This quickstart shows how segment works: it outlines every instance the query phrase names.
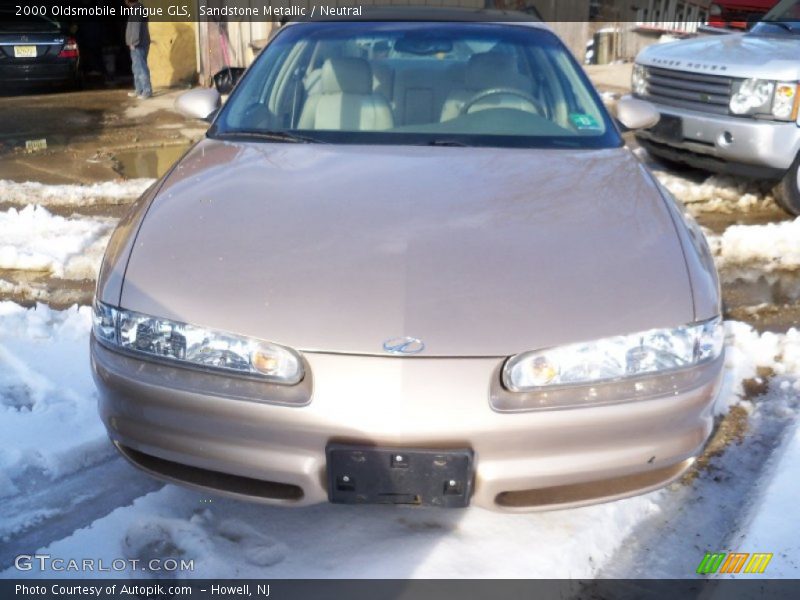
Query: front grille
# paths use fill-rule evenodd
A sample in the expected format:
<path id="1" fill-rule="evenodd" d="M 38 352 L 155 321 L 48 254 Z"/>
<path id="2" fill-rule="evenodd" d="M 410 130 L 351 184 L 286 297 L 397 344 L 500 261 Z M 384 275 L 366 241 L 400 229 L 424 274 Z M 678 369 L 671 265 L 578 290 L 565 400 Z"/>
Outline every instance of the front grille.
<path id="1" fill-rule="evenodd" d="M 655 67 L 646 67 L 646 92 L 643 97 L 660 104 L 674 106 L 698 111 L 723 115 L 729 115 L 729 105 L 734 79 L 730 77 L 686 72 Z"/>
<path id="2" fill-rule="evenodd" d="M 255 479 L 177 463 L 137 451 L 131 448 L 115 442 L 116 447 L 131 462 L 153 475 L 188 484 L 248 497 L 291 502 L 301 500 L 304 495 L 302 488 L 296 485 Z"/>

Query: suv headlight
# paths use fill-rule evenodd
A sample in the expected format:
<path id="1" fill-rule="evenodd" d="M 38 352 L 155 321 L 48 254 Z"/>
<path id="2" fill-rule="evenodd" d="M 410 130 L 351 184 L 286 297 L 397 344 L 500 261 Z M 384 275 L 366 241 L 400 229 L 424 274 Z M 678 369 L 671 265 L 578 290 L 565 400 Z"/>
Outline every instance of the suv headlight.
<path id="1" fill-rule="evenodd" d="M 632 76 L 631 85 L 633 93 L 638 96 L 642 96 L 646 94 L 647 90 L 647 69 L 645 66 L 638 64 L 634 64 L 632 72 Z"/>
<path id="2" fill-rule="evenodd" d="M 304 375 L 302 361 L 298 353 L 290 348 L 264 341 L 228 333 L 211 330 L 187 324 L 117 308 L 95 301 L 93 313 L 93 333 L 100 343 L 156 360 L 163 360 L 183 365 L 255 377 L 280 384 L 293 385 L 300 382 Z"/>
<path id="3" fill-rule="evenodd" d="M 780 82 L 758 79 L 747 79 L 734 84 L 729 106 L 732 113 L 738 115 L 761 115 L 770 116 L 779 120 L 794 120 L 797 115 L 798 91 L 798 84 L 794 82 Z"/>
<path id="4" fill-rule="evenodd" d="M 544 391 L 558 387 L 575 386 L 608 382 L 688 368 L 716 359 L 722 352 L 724 340 L 724 328 L 721 317 L 672 329 L 656 329 L 634 334 L 601 339 L 591 342 L 573 344 L 519 354 L 508 359 L 502 373 L 504 387 L 513 392 Z"/>
<path id="5" fill-rule="evenodd" d="M 793 83 L 782 83 L 780 82 L 776 84 L 774 97 L 772 107 L 772 113 L 776 118 L 784 120 L 793 120 L 797 119 L 798 101 L 800 94 L 800 86 Z"/>

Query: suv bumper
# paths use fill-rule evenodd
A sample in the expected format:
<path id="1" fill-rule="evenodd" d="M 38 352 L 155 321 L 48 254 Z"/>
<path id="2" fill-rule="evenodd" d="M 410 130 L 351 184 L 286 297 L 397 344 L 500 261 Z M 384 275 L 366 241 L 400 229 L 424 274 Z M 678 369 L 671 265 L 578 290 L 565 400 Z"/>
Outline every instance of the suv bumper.
<path id="1" fill-rule="evenodd" d="M 790 166 L 800 150 L 800 127 L 794 122 L 781 122 L 707 114 L 675 107 L 655 104 L 660 114 L 682 118 L 683 130 L 681 139 L 669 139 L 652 130 L 636 131 L 636 137 L 644 147 L 658 156 L 682 162 L 701 168 L 722 172 L 729 172 L 758 177 L 780 178 Z"/>

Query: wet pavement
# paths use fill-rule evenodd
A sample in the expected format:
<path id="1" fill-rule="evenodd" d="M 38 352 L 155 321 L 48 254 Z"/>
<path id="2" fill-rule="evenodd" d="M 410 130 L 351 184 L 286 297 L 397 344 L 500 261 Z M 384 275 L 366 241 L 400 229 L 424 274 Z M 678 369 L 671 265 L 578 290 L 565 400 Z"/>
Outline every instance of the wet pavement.
<path id="1" fill-rule="evenodd" d="M 204 135 L 207 125 L 202 121 L 186 119 L 172 109 L 175 99 L 183 90 L 162 91 L 146 102 L 128 98 L 126 89 L 103 89 L 75 92 L 0 96 L 0 179 L 21 182 L 33 181 L 45 184 L 82 184 L 138 178 L 156 178 L 164 174 L 187 149 Z M 28 307 L 40 301 L 59 309 L 75 304 L 90 305 L 95 284 L 94 280 L 59 279 L 46 272 L 0 269 L 0 300 L 11 300 Z M 119 220 L 127 210 L 132 198 L 121 203 L 113 199 L 95 204 L 77 205 L 69 202 L 48 204 L 47 209 L 52 214 L 67 217 L 110 217 Z M 0 196 L 0 212 L 25 205 Z"/>
<path id="2" fill-rule="evenodd" d="M 126 150 L 114 153 L 115 169 L 122 176 L 126 178 L 158 178 L 165 174 L 174 163 L 183 156 L 190 146 L 187 144 L 182 145 L 171 145 L 153 148 Z"/>
<path id="3" fill-rule="evenodd" d="M 203 136 L 206 128 L 205 122 L 187 119 L 170 109 L 175 99 L 182 91 L 159 92 L 153 99 L 142 101 L 129 98 L 126 89 L 0 97 L 0 179 L 19 181 L 37 181 L 49 184 L 88 183 L 126 177 L 156 177 L 192 143 Z M 143 158 L 135 158 L 140 150 Z"/>

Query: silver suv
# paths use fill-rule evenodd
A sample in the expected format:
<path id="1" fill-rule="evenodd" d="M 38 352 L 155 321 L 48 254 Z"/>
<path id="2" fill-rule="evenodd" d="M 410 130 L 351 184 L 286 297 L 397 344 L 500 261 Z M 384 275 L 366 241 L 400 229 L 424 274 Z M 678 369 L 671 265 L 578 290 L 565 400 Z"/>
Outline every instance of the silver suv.
<path id="1" fill-rule="evenodd" d="M 800 0 L 783 0 L 748 33 L 699 38 L 648 47 L 638 55 L 633 71 L 632 86 L 634 95 L 654 103 L 661 115 L 659 123 L 653 128 L 637 132 L 638 141 L 651 154 L 663 160 L 682 162 L 703 169 L 777 181 L 777 197 L 784 209 L 795 215 L 800 215 L 800 121 L 797 116 L 800 97 Z"/>

